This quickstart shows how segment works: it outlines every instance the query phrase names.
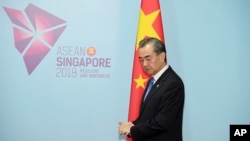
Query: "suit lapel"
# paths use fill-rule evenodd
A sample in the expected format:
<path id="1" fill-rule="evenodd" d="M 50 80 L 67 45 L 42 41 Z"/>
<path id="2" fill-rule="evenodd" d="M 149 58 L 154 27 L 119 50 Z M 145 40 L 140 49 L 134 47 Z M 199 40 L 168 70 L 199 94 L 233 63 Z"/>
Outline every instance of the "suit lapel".
<path id="1" fill-rule="evenodd" d="M 145 106 L 154 94 L 160 89 L 162 85 L 165 81 L 172 70 L 170 66 L 169 67 L 156 82 L 153 86 L 151 90 L 148 94 L 146 99 L 145 100 L 144 102 L 143 99 L 143 97 L 141 101 L 140 113 L 142 113 L 145 107 Z M 145 92 L 146 90 L 145 89 L 143 96 L 144 98 Z"/>

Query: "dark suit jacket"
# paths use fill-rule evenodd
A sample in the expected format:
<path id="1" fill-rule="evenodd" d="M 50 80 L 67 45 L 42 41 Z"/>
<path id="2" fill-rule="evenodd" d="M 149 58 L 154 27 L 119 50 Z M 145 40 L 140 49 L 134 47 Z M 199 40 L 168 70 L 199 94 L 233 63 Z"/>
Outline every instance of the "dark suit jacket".
<path id="1" fill-rule="evenodd" d="M 180 77 L 174 72 L 170 66 L 155 83 L 152 88 L 145 101 L 141 103 L 139 117 L 133 122 L 134 126 L 130 130 L 133 141 L 182 141 L 182 121 L 183 117 L 184 97 L 184 85 Z M 145 96 L 145 91 L 144 94 Z"/>

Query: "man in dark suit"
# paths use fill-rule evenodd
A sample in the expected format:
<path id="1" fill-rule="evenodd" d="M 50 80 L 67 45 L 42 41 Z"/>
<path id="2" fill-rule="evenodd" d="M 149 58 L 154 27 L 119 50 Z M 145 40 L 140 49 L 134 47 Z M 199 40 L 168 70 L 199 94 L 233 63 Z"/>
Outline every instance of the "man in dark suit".
<path id="1" fill-rule="evenodd" d="M 152 89 L 147 92 L 148 87 L 151 87 L 148 81 L 147 87 L 144 92 L 142 100 L 139 114 L 138 118 L 134 121 L 130 122 L 119 122 L 119 134 L 127 135 L 133 139 L 133 141 L 182 141 L 182 122 L 183 118 L 184 96 L 184 85 L 181 79 L 172 69 L 167 62 L 166 55 L 166 51 L 164 43 L 157 39 L 149 37 L 142 40 L 139 44 L 139 59 L 144 71 L 148 74 L 152 75 L 153 83 Z"/>

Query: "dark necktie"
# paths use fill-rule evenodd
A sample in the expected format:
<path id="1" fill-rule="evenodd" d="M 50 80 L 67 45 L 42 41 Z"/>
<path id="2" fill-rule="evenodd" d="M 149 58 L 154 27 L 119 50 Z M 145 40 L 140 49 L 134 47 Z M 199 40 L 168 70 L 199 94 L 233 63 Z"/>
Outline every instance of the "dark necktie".
<path id="1" fill-rule="evenodd" d="M 146 98 L 152 87 L 154 83 L 154 78 L 152 77 L 149 81 L 149 83 L 144 97 L 144 102 Z"/>

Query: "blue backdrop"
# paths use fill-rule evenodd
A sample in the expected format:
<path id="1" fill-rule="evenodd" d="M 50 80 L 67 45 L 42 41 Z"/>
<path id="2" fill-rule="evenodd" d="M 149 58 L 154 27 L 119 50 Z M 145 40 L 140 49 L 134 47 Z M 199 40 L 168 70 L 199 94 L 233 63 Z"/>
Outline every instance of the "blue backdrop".
<path id="1" fill-rule="evenodd" d="M 20 1 L 10 0 L 6 1 L 1 0 L 0 19 L 1 23 L 0 30 L 1 43 L 0 62 L 0 141 L 81 141 L 85 140 L 96 141 L 116 141 L 125 140 L 124 137 L 120 137 L 117 132 L 118 126 L 117 122 L 127 120 L 132 70 L 133 57 L 140 5 L 140 1 L 111 0 L 107 1 L 99 0 L 84 1 L 78 0 L 67 1 L 51 0 L 24 0 Z M 250 74 L 249 56 L 250 50 L 249 46 L 250 38 L 250 0 L 192 0 L 188 1 L 174 0 L 161 0 L 161 6 L 165 38 L 167 45 L 167 56 L 169 63 L 182 78 L 185 84 L 186 94 L 183 127 L 183 135 L 184 141 L 229 141 L 229 124 L 250 124 Z M 37 44 L 37 40 L 45 47 L 36 52 L 31 47 Z M 33 57 L 33 52 L 42 55 L 39 62 L 31 63 L 40 58 Z M 22 53 L 15 46 L 21 46 L 25 48 Z M 32 73 L 28 73 L 28 67 L 34 67 Z M 58 20 L 64 22 L 52 22 Z M 46 54 L 43 50 L 49 50 Z"/>

